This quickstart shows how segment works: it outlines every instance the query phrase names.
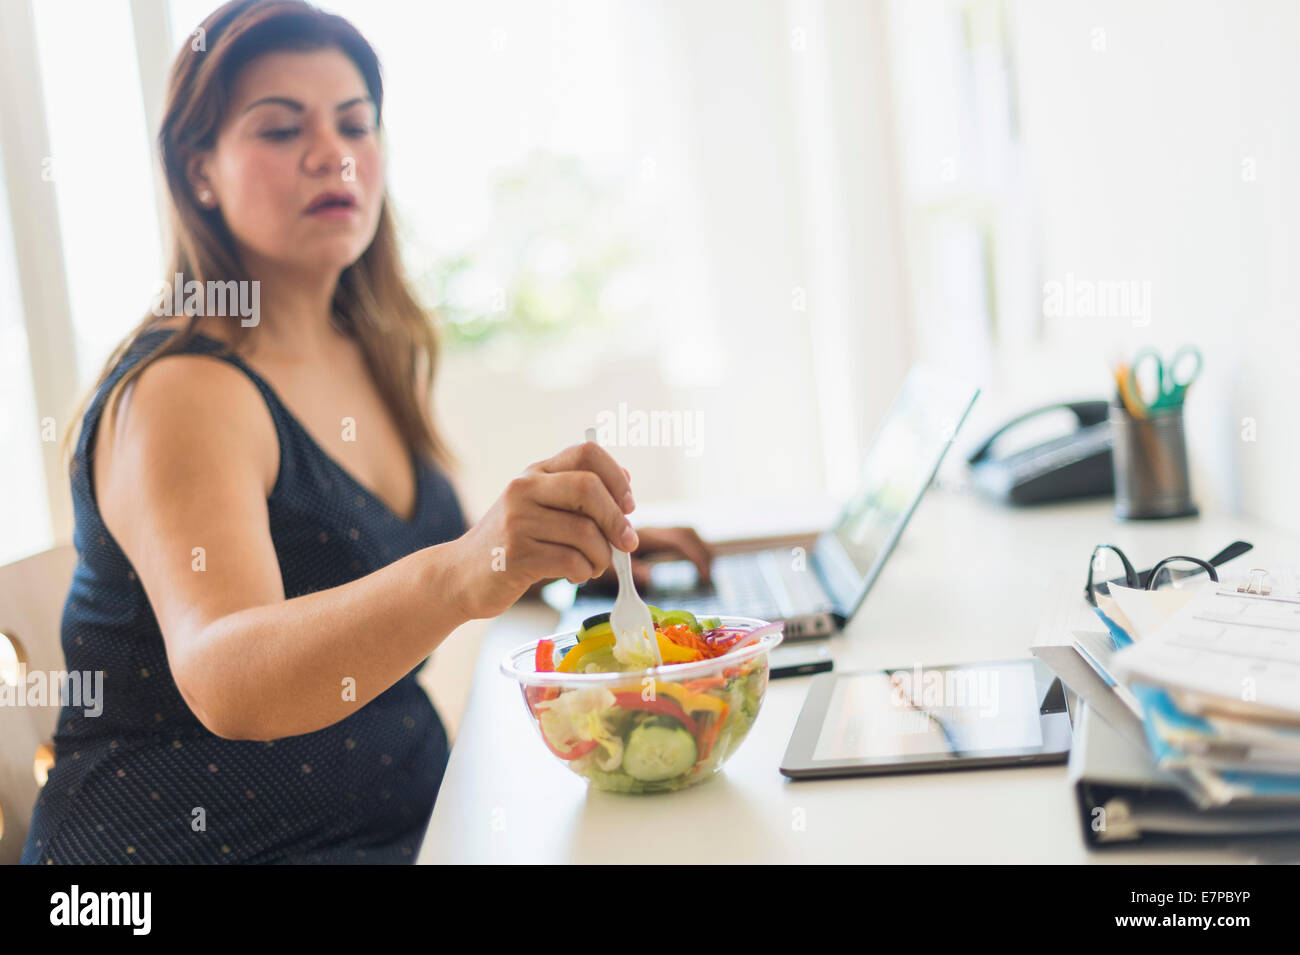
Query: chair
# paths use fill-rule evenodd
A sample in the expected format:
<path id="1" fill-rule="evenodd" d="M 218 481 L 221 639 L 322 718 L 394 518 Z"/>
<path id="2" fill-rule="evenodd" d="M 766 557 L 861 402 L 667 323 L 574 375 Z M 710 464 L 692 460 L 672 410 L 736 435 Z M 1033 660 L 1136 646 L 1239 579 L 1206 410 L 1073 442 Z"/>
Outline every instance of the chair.
<path id="1" fill-rule="evenodd" d="M 38 670 L 56 674 L 65 667 L 60 635 L 61 614 L 78 556 L 73 545 L 62 545 L 0 568 L 0 631 L 17 652 L 18 661 L 30 672 Z M 0 706 L 0 864 L 18 864 L 29 829 L 31 816 L 45 773 L 53 763 L 52 739 L 59 714 L 57 696 L 51 706 Z M 14 676 L 3 664 L 7 655 L 4 638 L 0 638 L 0 681 Z"/>

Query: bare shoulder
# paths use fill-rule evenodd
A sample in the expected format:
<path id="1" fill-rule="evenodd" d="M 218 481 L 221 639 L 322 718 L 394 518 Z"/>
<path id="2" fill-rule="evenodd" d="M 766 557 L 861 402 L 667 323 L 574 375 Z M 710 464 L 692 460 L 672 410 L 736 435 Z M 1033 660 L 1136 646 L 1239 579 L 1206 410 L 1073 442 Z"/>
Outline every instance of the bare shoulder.
<path id="1" fill-rule="evenodd" d="M 256 385 L 242 371 L 220 358 L 198 354 L 177 354 L 155 359 L 126 386 L 115 408 L 107 407 L 94 441 L 96 481 L 120 462 L 132 471 L 131 461 L 162 473 L 174 473 L 199 465 L 210 470 L 216 461 L 223 472 L 228 467 L 255 470 L 269 492 L 278 469 L 279 449 L 274 424 Z"/>

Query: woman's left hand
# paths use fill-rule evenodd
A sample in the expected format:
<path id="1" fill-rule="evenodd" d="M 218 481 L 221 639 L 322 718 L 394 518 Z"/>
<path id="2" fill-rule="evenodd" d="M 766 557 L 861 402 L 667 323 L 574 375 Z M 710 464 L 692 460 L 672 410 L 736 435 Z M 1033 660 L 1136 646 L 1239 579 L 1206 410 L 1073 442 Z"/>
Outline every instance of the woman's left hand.
<path id="1" fill-rule="evenodd" d="M 708 585 L 711 581 L 711 563 L 714 556 L 713 550 L 692 527 L 670 527 L 666 528 L 636 528 L 640 543 L 632 553 L 632 568 L 634 580 L 639 593 L 645 593 L 650 583 L 650 563 L 646 558 L 650 556 L 685 559 L 690 560 L 696 567 L 701 585 Z M 612 566 L 602 575 L 592 579 L 591 587 L 612 592 L 617 591 L 617 579 Z"/>

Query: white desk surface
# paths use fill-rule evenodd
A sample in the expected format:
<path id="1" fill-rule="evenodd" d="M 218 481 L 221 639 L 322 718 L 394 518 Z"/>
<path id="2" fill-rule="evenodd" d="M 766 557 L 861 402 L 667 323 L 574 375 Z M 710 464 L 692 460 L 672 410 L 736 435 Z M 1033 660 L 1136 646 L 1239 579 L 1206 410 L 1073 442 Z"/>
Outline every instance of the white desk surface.
<path id="1" fill-rule="evenodd" d="M 678 793 L 644 796 L 593 792 L 544 748 L 529 720 L 517 685 L 500 674 L 498 664 L 506 650 L 554 631 L 558 615 L 540 603 L 527 603 L 498 618 L 482 642 L 470 699 L 418 860 L 422 863 L 781 863 L 860 862 L 1169 863 L 1251 861 L 1251 854 L 1226 842 L 1157 850 L 1140 847 L 1087 851 L 1064 765 L 792 782 L 777 771 L 812 677 L 771 680 L 762 710 L 747 740 L 715 778 Z M 1227 567 L 1236 572 L 1255 566 L 1295 567 L 1300 552 L 1294 539 L 1256 523 L 1219 517 L 1126 523 L 1113 519 L 1109 500 L 1023 510 L 1000 509 L 965 492 L 931 490 L 860 611 L 833 644 L 837 670 L 936 664 L 1027 656 L 1031 644 L 1069 641 L 1068 633 L 1048 634 L 1067 587 L 1081 592 L 1092 546 L 1115 542 L 1141 567 L 1174 553 L 1208 557 L 1236 538 L 1252 542 L 1256 549 Z"/>

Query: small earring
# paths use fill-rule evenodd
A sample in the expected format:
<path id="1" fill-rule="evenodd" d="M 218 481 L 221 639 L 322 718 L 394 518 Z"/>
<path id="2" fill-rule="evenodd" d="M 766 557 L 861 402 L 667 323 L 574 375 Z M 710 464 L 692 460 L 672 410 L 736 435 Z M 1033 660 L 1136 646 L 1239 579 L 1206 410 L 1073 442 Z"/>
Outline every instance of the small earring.
<path id="1" fill-rule="evenodd" d="M 197 195 L 200 202 L 206 205 L 212 200 L 212 193 L 208 190 L 204 189 Z"/>

